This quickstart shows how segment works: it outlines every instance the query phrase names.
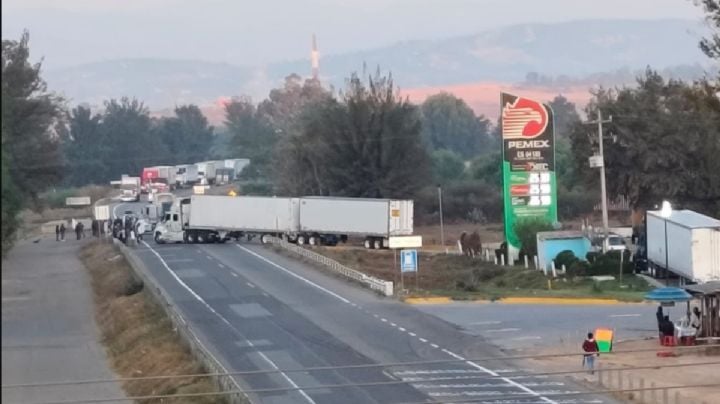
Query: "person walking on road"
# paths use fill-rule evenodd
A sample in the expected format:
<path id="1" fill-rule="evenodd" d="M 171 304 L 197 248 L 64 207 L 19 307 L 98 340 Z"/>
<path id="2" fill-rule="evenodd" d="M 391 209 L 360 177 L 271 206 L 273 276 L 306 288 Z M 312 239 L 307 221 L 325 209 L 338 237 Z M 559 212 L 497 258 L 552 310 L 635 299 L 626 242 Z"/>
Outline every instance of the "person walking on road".
<path id="1" fill-rule="evenodd" d="M 81 225 L 78 221 L 75 226 L 76 240 L 80 240 L 81 238 L 81 234 L 82 228 L 81 230 Z"/>
<path id="2" fill-rule="evenodd" d="M 583 356 L 583 366 L 588 368 L 590 374 L 594 374 L 595 356 L 599 356 L 599 348 L 597 343 L 594 337 L 593 333 L 587 333 L 587 339 L 583 343 L 582 348 L 585 353 Z"/>
<path id="3" fill-rule="evenodd" d="M 61 223 L 60 226 L 60 239 L 61 241 L 65 241 L 65 235 L 66 229 L 64 223 Z"/>
<path id="4" fill-rule="evenodd" d="M 57 224 L 55 228 L 56 236 L 56 241 L 60 241 L 60 226 L 58 225 Z"/>
<path id="5" fill-rule="evenodd" d="M 658 327 L 659 334 L 660 333 L 662 333 L 662 328 L 661 326 L 663 322 L 664 315 L 662 306 L 658 306 L 658 308 L 656 312 L 656 316 Z"/>

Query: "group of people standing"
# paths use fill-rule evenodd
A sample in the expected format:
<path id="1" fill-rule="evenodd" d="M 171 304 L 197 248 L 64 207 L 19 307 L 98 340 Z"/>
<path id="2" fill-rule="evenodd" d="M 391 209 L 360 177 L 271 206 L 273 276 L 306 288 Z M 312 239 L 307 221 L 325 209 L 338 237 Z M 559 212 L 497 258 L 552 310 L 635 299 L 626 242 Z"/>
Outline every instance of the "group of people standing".
<path id="1" fill-rule="evenodd" d="M 117 238 L 126 244 L 133 241 L 141 241 L 144 233 L 145 233 L 145 222 L 137 217 L 127 215 L 121 218 L 117 218 L 112 221 L 110 225 L 112 229 L 112 233 L 113 237 Z"/>
<path id="2" fill-rule="evenodd" d="M 66 228 L 64 223 L 62 223 L 58 225 L 57 224 L 55 229 L 56 235 L 56 241 L 65 241 Z M 74 230 L 76 234 L 76 239 L 79 240 L 86 237 L 85 236 L 84 224 L 79 221 L 74 225 Z"/>

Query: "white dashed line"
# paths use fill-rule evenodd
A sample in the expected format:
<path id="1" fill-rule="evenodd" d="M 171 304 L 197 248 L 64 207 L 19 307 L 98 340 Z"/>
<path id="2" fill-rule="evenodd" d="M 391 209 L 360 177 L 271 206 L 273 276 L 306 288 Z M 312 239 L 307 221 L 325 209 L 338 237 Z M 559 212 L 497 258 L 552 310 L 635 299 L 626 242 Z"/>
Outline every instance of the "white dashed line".
<path id="1" fill-rule="evenodd" d="M 213 260 L 213 257 L 209 256 L 211 255 L 206 255 L 206 258 L 209 260 Z"/>
<path id="2" fill-rule="evenodd" d="M 424 343 L 425 343 L 429 342 L 425 339 L 420 337 L 419 340 Z"/>
<path id="3" fill-rule="evenodd" d="M 416 334 L 412 332 L 408 332 L 408 336 L 409 335 L 413 337 L 416 337 Z"/>
<path id="4" fill-rule="evenodd" d="M 218 262 L 218 266 L 221 268 L 225 268 L 225 266 L 223 264 L 219 263 Z"/>
<path id="5" fill-rule="evenodd" d="M 494 325 L 499 324 L 502 322 L 500 321 L 482 321 L 478 322 L 473 322 L 468 325 Z"/>
<path id="6" fill-rule="evenodd" d="M 395 327 L 397 327 L 397 324 L 395 323 L 390 323 L 390 326 Z"/>
<path id="7" fill-rule="evenodd" d="M 238 276 L 236 273 L 232 272 L 231 275 L 235 277 L 239 277 Z"/>
<path id="8" fill-rule="evenodd" d="M 373 317 L 378 318 L 379 318 L 379 315 L 377 314 L 373 314 Z"/>
<path id="9" fill-rule="evenodd" d="M 252 288 L 255 288 L 255 285 L 251 284 L 253 283 L 247 282 L 246 283 L 247 285 Z"/>
<path id="10" fill-rule="evenodd" d="M 430 343 L 431 347 L 435 348 L 439 348 L 440 347 L 436 344 L 432 343 L 431 344 Z"/>
<path id="11" fill-rule="evenodd" d="M 508 340 L 516 341 L 529 340 L 538 340 L 542 338 L 539 336 L 525 336 L 521 337 L 509 338 Z"/>
<path id="12" fill-rule="evenodd" d="M 388 322 L 388 320 L 384 318 L 379 319 L 383 322 Z"/>
<path id="13" fill-rule="evenodd" d="M 492 332 L 509 332 L 520 331 L 520 329 L 518 328 L 505 328 L 501 329 L 496 329 L 484 330 L 484 331 L 489 333 Z"/>
<path id="14" fill-rule="evenodd" d="M 402 332 L 404 332 L 407 330 L 405 328 L 401 327 L 397 328 Z"/>

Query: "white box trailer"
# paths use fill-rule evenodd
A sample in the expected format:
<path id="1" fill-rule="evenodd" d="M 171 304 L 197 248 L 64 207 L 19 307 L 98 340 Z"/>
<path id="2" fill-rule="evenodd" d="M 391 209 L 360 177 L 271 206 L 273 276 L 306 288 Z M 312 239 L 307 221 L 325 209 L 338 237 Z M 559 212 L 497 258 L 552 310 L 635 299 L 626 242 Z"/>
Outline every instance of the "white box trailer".
<path id="1" fill-rule="evenodd" d="M 213 161 L 206 161 L 204 162 L 196 163 L 198 170 L 198 177 L 200 182 L 206 184 L 210 184 L 214 183 L 216 175 L 216 163 Z"/>
<path id="2" fill-rule="evenodd" d="M 189 187 L 199 182 L 198 167 L 194 164 L 183 164 L 175 166 L 176 170 L 176 183 L 178 187 Z"/>
<path id="3" fill-rule="evenodd" d="M 163 222 L 156 227 L 154 236 L 157 242 L 221 242 L 246 235 L 251 237 L 259 234 L 263 243 L 268 235 L 280 237 L 296 233 L 299 226 L 298 219 L 298 198 L 252 197 L 253 196 L 240 197 L 209 195 L 195 195 L 179 200 L 165 216 Z"/>
<path id="4" fill-rule="evenodd" d="M 659 211 L 648 211 L 646 220 L 647 254 L 649 268 L 656 273 L 665 269 L 689 281 L 702 283 L 714 280 L 720 280 L 720 220 L 715 219 L 689 210 L 678 210 L 672 212 L 668 218 L 663 218 Z"/>
<path id="5" fill-rule="evenodd" d="M 224 167 L 233 169 L 234 174 L 233 175 L 233 179 L 237 179 L 240 175 L 245 167 L 250 164 L 250 159 L 225 159 L 224 162 Z"/>
<path id="6" fill-rule="evenodd" d="M 379 248 L 388 247 L 388 237 L 409 235 L 413 234 L 413 200 L 401 200 L 358 198 L 319 197 L 303 197 L 300 201 L 300 233 L 320 236 L 323 242 L 331 236 L 335 236 L 344 242 L 348 236 L 361 236 L 366 238 L 364 244 L 366 248 Z M 311 244 L 315 244 L 312 240 L 308 238 Z"/>

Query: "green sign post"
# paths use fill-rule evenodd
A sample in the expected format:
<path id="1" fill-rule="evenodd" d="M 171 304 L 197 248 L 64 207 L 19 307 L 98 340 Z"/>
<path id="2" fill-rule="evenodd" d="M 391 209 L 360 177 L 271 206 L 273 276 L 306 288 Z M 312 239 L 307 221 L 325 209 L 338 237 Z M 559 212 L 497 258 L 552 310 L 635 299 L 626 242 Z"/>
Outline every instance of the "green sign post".
<path id="1" fill-rule="evenodd" d="M 503 152 L 502 166 L 503 178 L 504 216 L 505 234 L 510 262 L 517 257 L 521 245 L 515 230 L 515 224 L 522 219 L 540 219 L 552 224 L 557 223 L 557 187 L 555 169 L 555 147 L 553 113 L 549 106 L 533 100 L 508 94 L 501 93 L 501 121 Z"/>

